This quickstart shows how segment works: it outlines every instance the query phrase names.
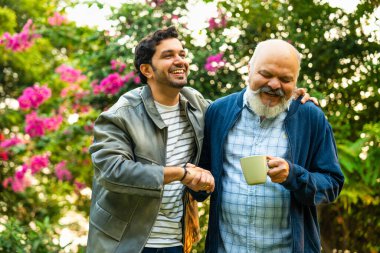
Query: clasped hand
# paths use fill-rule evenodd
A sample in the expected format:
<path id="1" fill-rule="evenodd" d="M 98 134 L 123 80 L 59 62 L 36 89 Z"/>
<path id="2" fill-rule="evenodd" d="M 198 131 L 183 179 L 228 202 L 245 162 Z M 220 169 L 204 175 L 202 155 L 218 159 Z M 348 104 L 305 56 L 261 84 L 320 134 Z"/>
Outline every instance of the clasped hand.
<path id="1" fill-rule="evenodd" d="M 190 163 L 186 163 L 186 168 L 188 172 L 186 176 L 182 181 L 182 183 L 194 191 L 198 192 L 199 191 L 207 191 L 207 193 L 213 192 L 215 188 L 215 185 L 214 178 L 210 172 L 210 171 L 201 168 L 196 166 L 196 165 Z"/>

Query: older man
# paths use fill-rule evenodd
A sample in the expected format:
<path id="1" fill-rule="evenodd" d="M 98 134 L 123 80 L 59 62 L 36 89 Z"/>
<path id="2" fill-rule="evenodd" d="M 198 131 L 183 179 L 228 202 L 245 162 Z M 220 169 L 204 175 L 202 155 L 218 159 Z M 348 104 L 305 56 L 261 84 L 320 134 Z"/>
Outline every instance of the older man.
<path id="1" fill-rule="evenodd" d="M 249 252 L 320 252 L 321 248 L 316 206 L 322 203 L 328 203 L 335 200 L 343 187 L 344 178 L 339 165 L 332 129 L 320 108 L 311 103 L 301 106 L 300 99 L 296 100 L 292 99 L 300 69 L 300 55 L 293 46 L 283 40 L 269 40 L 259 43 L 249 64 L 249 72 L 248 87 L 242 91 L 217 100 L 209 108 L 206 114 L 204 144 L 200 166 L 210 169 L 215 179 L 215 190 L 211 198 L 209 227 L 206 242 L 206 252 L 218 253 Z M 252 155 L 267 155 L 269 170 L 266 183 L 259 185 L 249 185 L 245 182 L 238 159 Z"/>

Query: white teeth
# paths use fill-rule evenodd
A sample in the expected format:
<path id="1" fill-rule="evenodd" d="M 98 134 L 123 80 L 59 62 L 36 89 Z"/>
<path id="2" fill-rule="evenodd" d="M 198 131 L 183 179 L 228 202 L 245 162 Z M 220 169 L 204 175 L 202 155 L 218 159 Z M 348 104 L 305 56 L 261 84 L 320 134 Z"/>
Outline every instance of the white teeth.
<path id="1" fill-rule="evenodd" d="M 174 74 L 181 74 L 185 72 L 182 70 L 176 70 L 171 72 Z"/>

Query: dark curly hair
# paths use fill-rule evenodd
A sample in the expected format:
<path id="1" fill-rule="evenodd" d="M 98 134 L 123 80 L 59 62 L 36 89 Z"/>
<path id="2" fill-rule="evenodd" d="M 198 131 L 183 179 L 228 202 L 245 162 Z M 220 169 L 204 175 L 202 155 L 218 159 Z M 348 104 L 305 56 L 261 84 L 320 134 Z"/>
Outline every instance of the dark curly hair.
<path id="1" fill-rule="evenodd" d="M 152 64 L 152 58 L 156 50 L 156 46 L 163 40 L 171 38 L 178 38 L 178 33 L 175 27 L 168 27 L 170 28 L 158 30 L 142 39 L 136 47 L 135 52 L 134 64 L 137 72 L 142 82 L 143 83 L 147 83 L 147 78 L 141 73 L 140 68 L 141 64 Z"/>

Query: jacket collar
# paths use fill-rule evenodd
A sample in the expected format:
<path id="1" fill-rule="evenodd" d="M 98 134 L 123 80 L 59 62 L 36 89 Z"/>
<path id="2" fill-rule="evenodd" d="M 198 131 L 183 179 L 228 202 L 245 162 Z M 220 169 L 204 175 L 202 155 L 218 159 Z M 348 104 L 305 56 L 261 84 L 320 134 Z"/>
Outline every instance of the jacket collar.
<path id="1" fill-rule="evenodd" d="M 140 93 L 142 100 L 147 112 L 150 117 L 159 128 L 162 129 L 166 126 L 161 117 L 154 103 L 154 101 L 151 90 L 149 86 L 150 85 L 144 85 L 141 90 Z M 180 103 L 184 108 L 188 105 L 190 109 L 195 110 L 197 108 L 193 105 L 196 104 L 193 92 L 186 88 L 182 88 L 180 92 Z"/>
<path id="2" fill-rule="evenodd" d="M 243 108 L 244 104 L 244 96 L 246 89 L 245 87 L 244 89 L 239 92 L 238 95 L 238 99 L 236 100 L 236 104 L 240 109 Z"/>
<path id="3" fill-rule="evenodd" d="M 146 86 L 143 86 L 140 92 L 140 95 L 145 108 L 149 116 L 157 126 L 158 128 L 162 129 L 166 127 L 166 125 L 163 121 L 154 103 L 154 102 L 151 90 L 148 85 L 144 85 Z"/>

